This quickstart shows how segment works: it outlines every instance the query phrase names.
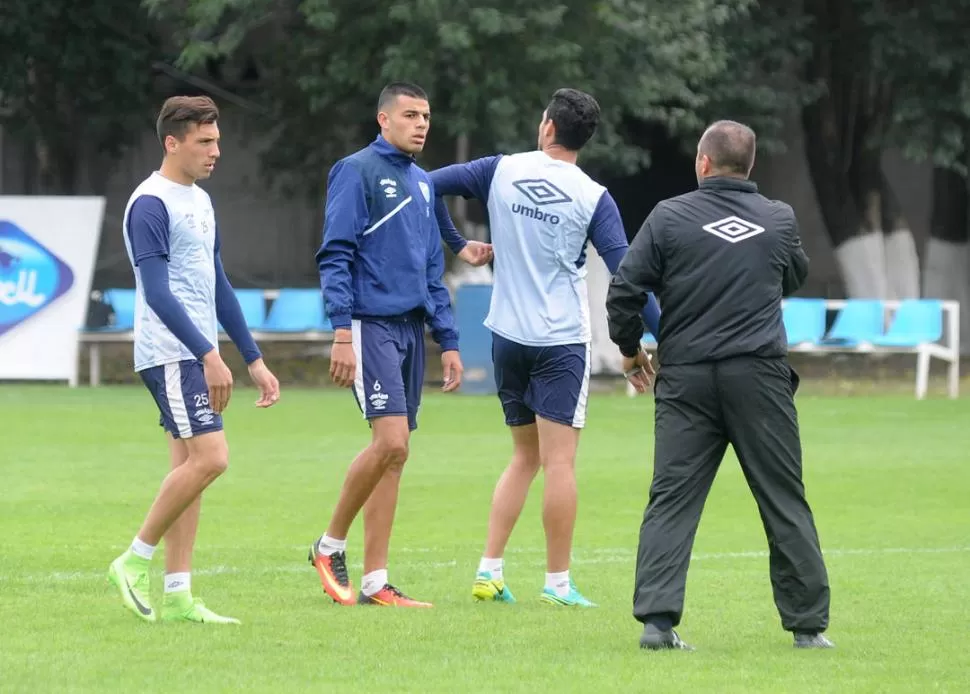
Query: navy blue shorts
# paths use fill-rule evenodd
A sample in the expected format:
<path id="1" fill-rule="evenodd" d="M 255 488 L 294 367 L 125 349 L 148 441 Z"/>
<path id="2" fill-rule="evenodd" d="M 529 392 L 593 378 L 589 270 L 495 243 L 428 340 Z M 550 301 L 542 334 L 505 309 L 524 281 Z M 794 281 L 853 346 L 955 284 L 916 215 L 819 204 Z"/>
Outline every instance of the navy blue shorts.
<path id="1" fill-rule="evenodd" d="M 223 430 L 222 416 L 211 409 L 209 403 L 208 387 L 205 381 L 202 363 L 196 360 L 185 360 L 180 362 L 167 364 L 146 369 L 140 372 L 143 381 L 155 400 L 160 413 L 160 425 L 176 439 L 186 439 L 200 434 Z"/>
<path id="2" fill-rule="evenodd" d="M 397 317 L 357 319 L 352 321 L 352 338 L 356 361 L 356 372 L 353 390 L 358 405 L 367 420 L 387 416 L 407 416 L 410 431 L 416 430 L 425 370 L 424 312 L 414 312 Z"/>
<path id="3" fill-rule="evenodd" d="M 492 356 L 496 384 L 508 426 L 519 426 L 534 423 L 537 416 L 575 428 L 581 428 L 585 425 L 590 375 L 590 346 L 585 344 L 575 344 L 541 347 L 522 345 L 493 333 Z"/>

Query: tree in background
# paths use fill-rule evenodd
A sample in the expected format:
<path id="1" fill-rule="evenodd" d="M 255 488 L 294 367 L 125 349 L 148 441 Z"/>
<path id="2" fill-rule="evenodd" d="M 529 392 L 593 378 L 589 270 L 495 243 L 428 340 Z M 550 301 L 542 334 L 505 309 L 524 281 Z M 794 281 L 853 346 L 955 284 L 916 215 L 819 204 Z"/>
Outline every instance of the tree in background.
<path id="1" fill-rule="evenodd" d="M 533 148 L 539 113 L 556 87 L 573 86 L 595 93 L 604 109 L 602 127 L 583 162 L 592 169 L 632 172 L 649 162 L 649 152 L 628 137 L 630 121 L 660 122 L 673 133 L 697 131 L 703 123 L 700 108 L 710 100 L 704 89 L 724 78 L 730 53 L 722 28 L 747 12 L 753 0 L 657 0 L 649 4 L 634 0 L 572 0 L 540 5 L 522 0 L 422 0 L 418 2 L 378 2 L 374 0 L 146 0 L 154 12 L 177 25 L 185 47 L 179 63 L 188 69 L 244 52 L 252 55 L 262 71 L 258 98 L 272 113 L 264 123 L 271 136 L 265 162 L 300 188 L 319 195 L 329 164 L 374 137 L 374 102 L 381 86 L 392 78 L 420 82 L 432 94 L 433 128 L 427 160 L 435 165 L 485 153 Z"/>
<path id="2" fill-rule="evenodd" d="M 970 161 L 970 78 L 965 67 L 970 63 L 970 46 L 964 28 L 970 24 L 970 0 L 951 0 L 927 3 L 917 8 L 900 8 L 886 19 L 896 24 L 895 40 L 884 45 L 887 62 L 892 62 L 897 86 L 891 139 L 911 160 L 933 164 L 930 238 L 924 251 L 923 296 L 961 301 L 961 343 L 970 352 L 970 248 L 967 243 L 970 229 L 970 205 L 968 201 L 968 180 Z"/>
<path id="3" fill-rule="evenodd" d="M 72 0 L 5 0 L 0 5 L 0 122 L 10 140 L 23 146 L 24 175 L 21 190 L 27 194 L 65 194 L 102 193 L 106 165 L 152 123 L 145 119 L 146 107 L 151 102 L 153 84 L 152 61 L 158 54 L 157 44 L 148 30 L 147 12 L 136 3 L 89 0 L 80 3 Z"/>

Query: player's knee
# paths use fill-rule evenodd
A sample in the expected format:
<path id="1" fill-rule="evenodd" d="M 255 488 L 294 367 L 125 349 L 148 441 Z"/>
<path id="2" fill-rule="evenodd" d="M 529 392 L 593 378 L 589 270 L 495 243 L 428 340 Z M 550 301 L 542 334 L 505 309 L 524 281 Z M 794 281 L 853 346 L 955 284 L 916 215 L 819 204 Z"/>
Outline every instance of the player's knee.
<path id="1" fill-rule="evenodd" d="M 541 466 L 541 459 L 537 447 L 528 446 L 524 447 L 516 447 L 513 453 L 512 460 L 512 464 L 536 475 Z"/>
<path id="2" fill-rule="evenodd" d="M 391 470 L 395 469 L 400 470 L 407 460 L 409 453 L 409 443 L 407 437 L 389 437 L 380 440 L 377 442 L 380 455 L 386 469 Z"/>
<path id="3" fill-rule="evenodd" d="M 225 473 L 229 465 L 229 451 L 228 446 L 224 441 L 216 445 L 207 445 L 196 457 L 195 462 L 202 470 L 205 475 L 213 479 Z"/>

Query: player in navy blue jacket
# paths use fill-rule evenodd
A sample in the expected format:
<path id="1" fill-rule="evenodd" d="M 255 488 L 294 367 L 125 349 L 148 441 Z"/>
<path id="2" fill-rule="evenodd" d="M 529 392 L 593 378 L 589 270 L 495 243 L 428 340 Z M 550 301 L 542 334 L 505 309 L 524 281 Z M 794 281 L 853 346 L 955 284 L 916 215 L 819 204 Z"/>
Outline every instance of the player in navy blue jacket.
<path id="1" fill-rule="evenodd" d="M 317 254 L 324 299 L 335 331 L 330 371 L 334 383 L 350 388 L 372 429 L 372 442 L 352 463 L 325 534 L 312 545 L 309 558 L 316 568 L 326 593 L 339 605 L 356 602 L 346 569 L 346 538 L 352 523 L 363 507 L 365 528 L 364 569 L 359 603 L 430 608 L 430 604 L 410 599 L 388 582 L 387 556 L 401 473 L 408 454 L 410 432 L 415 429 L 425 369 L 424 324 L 429 323 L 433 339 L 441 346 L 445 393 L 460 386 L 462 370 L 449 294 L 443 283 L 444 265 L 441 236 L 434 212 L 435 194 L 429 175 L 415 163 L 414 155 L 423 149 L 430 123 L 430 109 L 425 91 L 413 84 L 391 83 L 380 94 L 377 119 L 382 133 L 367 147 L 337 162 L 330 170 L 322 245 Z"/>

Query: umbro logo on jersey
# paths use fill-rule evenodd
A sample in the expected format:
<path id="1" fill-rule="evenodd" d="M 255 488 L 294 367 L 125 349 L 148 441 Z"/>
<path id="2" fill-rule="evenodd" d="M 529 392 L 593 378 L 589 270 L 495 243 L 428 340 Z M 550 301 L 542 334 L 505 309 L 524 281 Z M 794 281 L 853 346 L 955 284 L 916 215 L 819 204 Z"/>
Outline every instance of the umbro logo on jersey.
<path id="1" fill-rule="evenodd" d="M 572 199 L 564 192 L 549 181 L 542 179 L 524 179 L 513 182 L 513 186 L 529 199 L 534 205 L 546 205 L 572 202 Z"/>
<path id="2" fill-rule="evenodd" d="M 573 202 L 569 196 L 549 181 L 542 179 L 521 179 L 512 183 L 514 187 L 537 207 L 533 207 L 518 203 L 513 203 L 511 212 L 542 222 L 548 222 L 552 224 L 557 224 L 561 221 L 559 216 L 555 213 L 542 211 L 539 206 Z"/>
<path id="3" fill-rule="evenodd" d="M 704 230 L 729 242 L 736 243 L 765 232 L 765 228 L 756 224 L 747 221 L 736 216 L 730 216 L 720 220 L 707 224 L 702 227 Z"/>

